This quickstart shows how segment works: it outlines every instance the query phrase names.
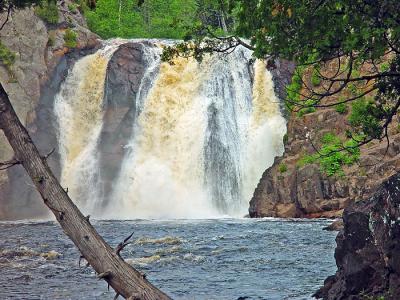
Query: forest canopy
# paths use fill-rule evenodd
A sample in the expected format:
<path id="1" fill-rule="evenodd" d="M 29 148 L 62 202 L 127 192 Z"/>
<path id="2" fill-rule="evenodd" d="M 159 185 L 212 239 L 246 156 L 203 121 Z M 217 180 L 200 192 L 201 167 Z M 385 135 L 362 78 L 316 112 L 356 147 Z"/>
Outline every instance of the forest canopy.
<path id="1" fill-rule="evenodd" d="M 159 0 L 147 0 L 143 1 L 131 0 L 120 0 L 116 1 L 102 0 L 96 1 L 96 8 L 85 13 L 89 27 L 103 38 L 119 37 L 126 38 L 160 38 L 183 39 L 193 26 L 203 24 L 207 24 L 227 30 L 228 17 L 225 13 L 224 1 L 196 0 L 173 0 L 169 1 Z"/>

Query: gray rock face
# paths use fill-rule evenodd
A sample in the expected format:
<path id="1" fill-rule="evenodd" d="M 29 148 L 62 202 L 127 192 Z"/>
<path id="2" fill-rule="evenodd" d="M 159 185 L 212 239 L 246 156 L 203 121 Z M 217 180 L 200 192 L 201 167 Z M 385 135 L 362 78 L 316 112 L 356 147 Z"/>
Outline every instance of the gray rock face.
<path id="1" fill-rule="evenodd" d="M 16 60 L 12 68 L 12 75 L 7 69 L 0 65 L 0 80 L 8 94 L 13 105 L 22 123 L 26 126 L 34 141 L 45 155 L 52 148 L 56 147 L 53 123 L 49 112 L 52 108 L 52 101 L 65 75 L 69 65 L 73 63 L 80 54 L 95 48 L 101 44 L 97 36 L 85 28 L 86 24 L 79 12 L 72 13 L 67 8 L 69 1 L 58 1 L 60 22 L 56 25 L 47 25 L 34 13 L 34 9 L 26 9 L 13 12 L 10 19 L 0 33 L 0 41 L 16 54 Z M 10 168 L 7 172 L 0 172 L 0 219 L 12 217 L 27 218 L 33 216 L 39 216 L 46 211 L 31 182 L 21 167 Z M 64 46 L 64 35 L 66 27 L 72 27 L 78 37 L 78 44 L 77 49 L 69 49 Z M 12 159 L 13 153 L 1 131 L 0 133 L 0 161 Z M 49 162 L 53 169 L 57 173 L 57 155 L 53 155 Z M 4 12 L 0 18 L 5 19 Z M 50 43 L 50 37 L 54 42 Z"/>
<path id="2" fill-rule="evenodd" d="M 374 192 L 383 181 L 400 171 L 400 154 L 398 150 L 400 141 L 400 135 L 394 125 L 389 131 L 391 136 L 389 147 L 386 153 L 387 146 L 385 142 L 368 144 L 362 147 L 359 164 L 354 166 L 344 166 L 345 177 L 329 177 L 323 173 L 318 165 L 299 165 L 299 161 L 304 154 L 315 153 L 312 145 L 306 137 L 307 134 L 313 137 L 313 141 L 319 141 L 325 133 L 332 132 L 339 136 L 343 136 L 347 117 L 338 113 L 332 109 L 321 109 L 316 112 L 305 115 L 301 118 L 294 115 L 290 118 L 288 123 L 287 140 L 283 157 L 276 159 L 272 167 L 265 171 L 250 202 L 249 213 L 251 217 L 340 217 L 345 207 L 358 199 L 366 199 Z M 281 165 L 284 165 L 286 170 L 282 172 Z"/>
<path id="3" fill-rule="evenodd" d="M 323 286 L 314 296 L 328 300 L 351 299 L 382 299 L 394 300 L 400 298 L 400 178 L 399 173 L 382 184 L 378 190 L 370 199 L 351 204 L 343 213 L 344 227 L 336 237 L 337 247 L 334 253 L 338 269 L 335 275 L 327 278 Z"/>
<path id="4" fill-rule="evenodd" d="M 273 62 L 268 64 L 268 68 L 272 75 L 273 76 L 275 92 L 279 99 L 286 99 L 286 87 L 290 84 L 292 76 L 294 72 L 295 68 L 295 64 L 290 61 L 282 59 L 275 59 Z M 281 107 L 284 111 L 284 103 L 285 102 L 281 101 Z"/>
<path id="5" fill-rule="evenodd" d="M 119 47 L 109 62 L 107 72 L 107 77 L 105 87 L 105 111 L 102 130 L 99 144 L 102 180 L 104 188 L 104 199 L 106 199 L 111 189 L 112 182 L 118 174 L 125 151 L 125 145 L 133 133 L 133 126 L 137 113 L 136 98 L 146 67 L 146 62 L 144 59 L 142 43 L 128 43 Z"/>

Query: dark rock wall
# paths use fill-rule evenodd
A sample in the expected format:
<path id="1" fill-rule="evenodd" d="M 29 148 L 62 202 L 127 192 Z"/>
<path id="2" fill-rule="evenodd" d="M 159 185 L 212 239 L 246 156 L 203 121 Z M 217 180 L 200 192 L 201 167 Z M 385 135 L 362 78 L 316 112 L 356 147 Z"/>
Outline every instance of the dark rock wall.
<path id="1" fill-rule="evenodd" d="M 285 152 L 283 157 L 276 158 L 275 163 L 265 171 L 258 185 L 250 202 L 249 213 L 251 217 L 336 217 L 341 216 L 344 208 L 357 199 L 367 199 L 383 181 L 400 171 L 400 135 L 397 124 L 398 120 L 394 120 L 389 132 L 391 137 L 388 148 L 386 141 L 377 141 L 361 147 L 361 154 L 359 163 L 353 166 L 344 166 L 345 177 L 335 176 L 329 177 L 323 173 L 318 165 L 298 165 L 299 160 L 306 154 L 315 153 L 314 149 L 307 136 L 312 137 L 313 143 L 318 145 L 318 142 L 325 133 L 331 132 L 344 138 L 347 121 L 346 115 L 340 114 L 333 109 L 327 108 L 299 117 L 293 113 L 289 119 L 287 130 L 287 140 L 285 144 Z M 288 170 L 281 172 L 280 165 L 285 165 Z"/>
<path id="2" fill-rule="evenodd" d="M 108 196 L 111 190 L 113 181 L 118 174 L 127 148 L 125 147 L 129 141 L 133 133 L 135 119 L 138 114 L 138 109 L 136 101 L 136 97 L 142 84 L 142 80 L 147 68 L 147 63 L 144 57 L 144 53 L 146 45 L 142 43 L 127 43 L 119 47 L 109 62 L 107 72 L 105 87 L 105 110 L 102 130 L 98 147 L 99 147 L 101 168 L 101 175 L 104 188 L 103 195 L 103 202 L 108 201 Z"/>
<path id="3" fill-rule="evenodd" d="M 381 297 L 386 300 L 400 299 L 400 174 L 397 174 L 382 184 L 376 193 L 370 199 L 351 204 L 343 213 L 344 228 L 338 235 L 336 239 L 337 245 L 335 252 L 335 258 L 338 269 L 336 274 L 326 279 L 323 287 L 316 293 L 317 297 L 328 300 L 351 299 L 377 299 Z"/>

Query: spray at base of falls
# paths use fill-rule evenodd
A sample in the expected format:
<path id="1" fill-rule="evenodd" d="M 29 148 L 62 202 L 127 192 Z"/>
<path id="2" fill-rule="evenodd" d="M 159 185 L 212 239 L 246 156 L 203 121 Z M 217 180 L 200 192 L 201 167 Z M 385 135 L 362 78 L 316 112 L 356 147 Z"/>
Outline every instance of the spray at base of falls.
<path id="1" fill-rule="evenodd" d="M 136 117 L 131 125 L 133 134 L 124 142 L 125 154 L 121 162 L 119 174 L 114 180 L 108 199 L 104 199 L 99 166 L 98 144 L 103 122 L 104 100 L 104 84 L 109 59 L 122 42 L 110 42 L 98 52 L 77 62 L 69 74 L 56 100 L 55 110 L 59 126 L 59 145 L 62 161 L 62 184 L 68 187 L 73 200 L 86 212 L 102 218 L 205 218 L 223 216 L 242 216 L 247 213 L 248 203 L 263 171 L 273 163 L 274 157 L 283 153 L 283 136 L 286 131 L 286 123 L 280 112 L 279 102 L 274 93 L 272 77 L 262 61 L 256 60 L 252 67 L 251 51 L 239 47 L 231 55 L 213 55 L 200 64 L 191 59 L 177 58 L 173 64 L 161 63 L 159 58 L 160 48 L 148 42 L 142 44 L 146 67 L 136 98 L 131 100 L 136 107 Z M 104 208 L 98 203 L 107 203 Z"/>

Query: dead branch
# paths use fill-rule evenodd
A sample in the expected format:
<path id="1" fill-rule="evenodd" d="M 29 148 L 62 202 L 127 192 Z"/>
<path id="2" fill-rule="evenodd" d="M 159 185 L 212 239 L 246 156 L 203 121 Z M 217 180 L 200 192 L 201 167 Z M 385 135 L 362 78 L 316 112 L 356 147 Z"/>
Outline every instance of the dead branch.
<path id="1" fill-rule="evenodd" d="M 22 164 L 20 163 L 22 162 L 16 159 L 12 159 L 12 160 L 4 162 L 0 162 L 0 171 L 3 170 L 9 169 L 10 168 L 16 165 Z"/>
<path id="2" fill-rule="evenodd" d="M 0 83 L 0 127 L 3 131 L 15 154 L 14 164 L 18 161 L 25 169 L 46 205 L 50 208 L 65 233 L 73 242 L 87 261 L 99 275 L 99 278 L 103 279 L 118 293 L 127 299 L 133 295 L 140 295 L 140 300 L 165 300 L 170 299 L 167 295 L 155 287 L 128 263 L 124 262 L 104 240 L 86 219 L 61 186 L 48 165 L 46 160 L 42 158 L 27 131 L 18 118 L 2 85 Z M 122 245 L 128 243 L 126 238 Z"/>
<path id="3" fill-rule="evenodd" d="M 133 236 L 134 232 L 131 232 L 133 233 L 128 236 L 128 237 L 124 239 L 124 241 L 118 244 L 115 250 L 115 252 L 121 259 L 120 252 L 128 245 L 132 243 L 127 241 Z"/>
<path id="4" fill-rule="evenodd" d="M 45 160 L 49 158 L 55 151 L 55 148 L 53 148 L 50 152 L 43 157 L 44 160 L 45 158 Z"/>

